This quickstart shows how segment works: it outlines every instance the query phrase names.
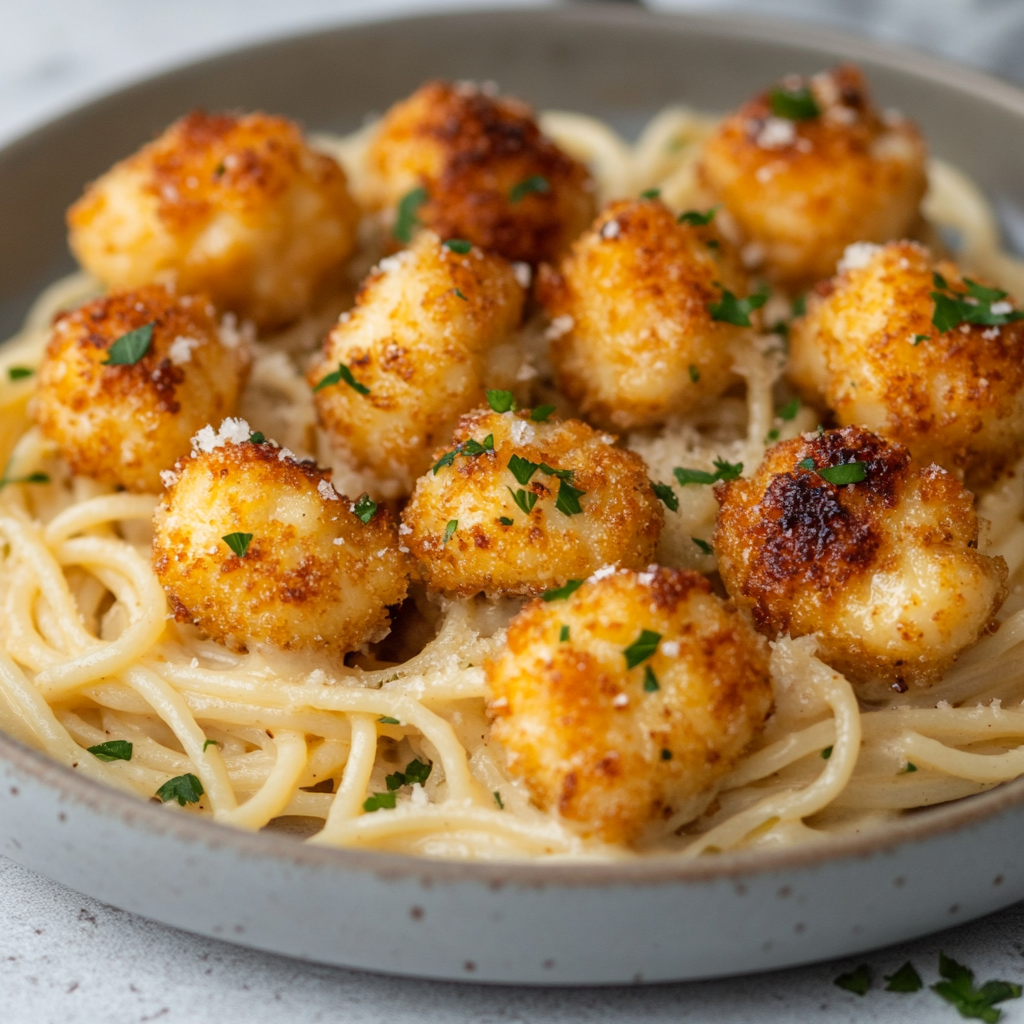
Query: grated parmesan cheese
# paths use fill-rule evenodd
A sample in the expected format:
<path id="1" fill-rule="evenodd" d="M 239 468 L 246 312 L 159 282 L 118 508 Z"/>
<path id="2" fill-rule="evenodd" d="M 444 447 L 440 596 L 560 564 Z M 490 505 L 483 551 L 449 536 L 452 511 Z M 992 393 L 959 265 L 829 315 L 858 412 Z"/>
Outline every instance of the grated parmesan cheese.
<path id="1" fill-rule="evenodd" d="M 756 142 L 759 147 L 766 149 L 779 149 L 793 144 L 797 137 L 796 128 L 793 121 L 785 118 L 770 117 L 766 121 L 757 136 Z"/>
<path id="2" fill-rule="evenodd" d="M 202 344 L 202 340 L 182 336 L 178 336 L 173 341 L 168 351 L 168 356 L 171 362 L 175 365 L 183 365 L 191 362 L 192 352 Z"/>
<path id="3" fill-rule="evenodd" d="M 230 443 L 239 444 L 247 442 L 252 433 L 250 426 L 243 418 L 228 417 L 222 421 L 220 428 L 215 432 L 210 424 L 204 427 L 191 439 L 194 457 L 197 452 L 209 453 Z"/>
<path id="4" fill-rule="evenodd" d="M 330 482 L 322 478 L 318 483 L 317 488 L 319 493 L 324 500 L 331 501 L 336 501 L 340 499 L 338 493 Z"/>
<path id="5" fill-rule="evenodd" d="M 843 255 L 837 263 L 836 272 L 840 274 L 866 267 L 874 256 L 881 250 L 881 246 L 868 242 L 857 242 L 849 245 L 845 248 Z"/>

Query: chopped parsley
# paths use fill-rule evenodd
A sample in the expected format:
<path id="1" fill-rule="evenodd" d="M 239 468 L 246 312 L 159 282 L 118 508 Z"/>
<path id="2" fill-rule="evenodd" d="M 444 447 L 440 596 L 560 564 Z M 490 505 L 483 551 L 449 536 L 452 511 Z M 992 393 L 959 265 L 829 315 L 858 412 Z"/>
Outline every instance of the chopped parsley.
<path id="1" fill-rule="evenodd" d="M 127 332 L 116 339 L 111 345 L 107 353 L 107 358 L 103 361 L 103 365 L 134 365 L 145 355 L 151 345 L 154 323 L 151 322 L 133 330 Z"/>
<path id="2" fill-rule="evenodd" d="M 501 516 L 498 521 L 501 525 L 505 526 L 509 526 L 513 525 L 514 521 L 510 518 L 505 516 Z"/>
<path id="3" fill-rule="evenodd" d="M 575 471 L 567 469 L 556 469 L 549 466 L 546 462 L 542 462 L 539 467 L 542 472 L 549 476 L 554 476 L 560 479 L 567 480 L 572 479 Z"/>
<path id="4" fill-rule="evenodd" d="M 831 756 L 833 751 L 833 746 L 830 745 L 822 750 L 820 755 L 822 759 L 828 760 Z"/>
<path id="5" fill-rule="evenodd" d="M 460 289 L 457 288 L 453 289 L 455 295 L 462 300 L 468 302 L 468 299 Z"/>
<path id="6" fill-rule="evenodd" d="M 667 484 L 652 481 L 651 485 L 656 497 L 660 499 L 671 511 L 678 511 L 679 505 L 678 497 L 671 486 Z"/>
<path id="7" fill-rule="evenodd" d="M 556 500 L 556 508 L 566 516 L 570 516 L 583 513 L 579 502 L 579 498 L 586 493 L 583 489 L 573 487 L 563 476 L 560 480 L 558 494 Z"/>
<path id="8" fill-rule="evenodd" d="M 695 384 L 699 382 L 701 378 L 700 370 L 694 365 L 690 364 L 688 368 L 688 371 L 691 382 Z"/>
<path id="9" fill-rule="evenodd" d="M 696 210 L 686 210 L 677 217 L 677 222 L 694 226 L 706 226 L 712 222 L 719 208 L 717 204 L 704 213 Z"/>
<path id="10" fill-rule="evenodd" d="M 381 809 L 393 809 L 396 805 L 396 792 L 380 792 L 372 795 L 363 802 L 363 810 L 368 813 L 376 812 Z"/>
<path id="11" fill-rule="evenodd" d="M 792 421 L 796 416 L 800 410 L 801 404 L 799 398 L 794 398 L 779 410 L 776 414 L 778 418 L 786 422 Z"/>
<path id="12" fill-rule="evenodd" d="M 855 462 L 829 467 L 823 467 L 817 470 L 818 475 L 823 479 L 834 485 L 839 486 L 861 482 L 867 478 L 866 463 Z"/>
<path id="13" fill-rule="evenodd" d="M 643 629 L 637 639 L 623 651 L 626 662 L 627 669 L 632 669 L 645 661 L 655 653 L 661 638 L 661 634 L 649 630 Z"/>
<path id="14" fill-rule="evenodd" d="M 486 395 L 488 403 L 491 409 L 497 413 L 505 413 L 516 409 L 516 402 L 512 392 L 504 390 L 487 390 Z"/>
<path id="15" fill-rule="evenodd" d="M 861 964 L 855 970 L 840 975 L 834 979 L 834 985 L 860 996 L 865 996 L 871 985 L 871 971 L 867 964 Z"/>
<path id="16" fill-rule="evenodd" d="M 765 444 L 773 444 L 780 439 L 780 431 L 776 428 L 772 428 L 767 434 L 765 438 Z"/>
<path id="17" fill-rule="evenodd" d="M 930 987 L 933 991 L 956 1008 L 962 1017 L 982 1020 L 989 1024 L 994 1024 L 1001 1018 L 1001 1010 L 995 1008 L 996 1003 L 1022 997 L 1022 988 L 1019 984 L 992 979 L 975 989 L 973 971 L 957 962 L 940 951 L 939 960 L 939 972 L 943 979 Z"/>
<path id="18" fill-rule="evenodd" d="M 353 513 L 364 523 L 368 523 L 372 519 L 376 512 L 378 507 L 377 503 L 371 500 L 368 494 L 364 493 L 358 500 L 352 508 Z"/>
<path id="19" fill-rule="evenodd" d="M 449 520 L 446 526 L 443 541 L 445 545 L 448 543 L 457 530 L 458 526 L 458 519 Z"/>
<path id="20" fill-rule="evenodd" d="M 378 722 L 383 724 L 392 725 L 399 725 L 401 724 L 399 720 L 393 717 L 389 716 L 382 716 L 378 718 Z"/>
<path id="21" fill-rule="evenodd" d="M 474 457 L 494 449 L 494 441 L 493 434 L 489 434 L 482 443 L 471 438 L 445 453 L 433 466 L 433 474 L 437 475 L 441 468 L 453 465 L 456 455 L 461 455 L 465 457 Z"/>
<path id="22" fill-rule="evenodd" d="M 509 486 L 508 489 L 518 507 L 526 514 L 530 514 L 537 501 L 537 495 L 531 491 L 527 491 L 522 488 L 514 491 Z"/>
<path id="23" fill-rule="evenodd" d="M 671 750 L 662 748 L 661 753 L 661 760 L 666 761 L 672 759 L 672 754 Z"/>
<path id="24" fill-rule="evenodd" d="M 925 341 L 930 340 L 930 334 L 915 334 L 913 338 L 911 344 L 915 347 Z"/>
<path id="25" fill-rule="evenodd" d="M 423 762 L 418 759 L 414 759 L 406 767 L 405 772 L 396 772 L 386 776 L 387 789 L 391 792 L 399 789 L 404 785 L 425 784 L 431 773 L 433 763 Z"/>
<path id="26" fill-rule="evenodd" d="M 750 314 L 765 304 L 769 296 L 769 290 L 763 286 L 760 290 L 745 298 L 737 298 L 731 291 L 723 288 L 721 300 L 716 303 L 709 303 L 707 307 L 712 320 L 729 323 L 736 326 L 751 327 Z"/>
<path id="27" fill-rule="evenodd" d="M 791 307 L 792 313 L 794 317 L 803 317 L 806 313 L 806 292 L 793 300 Z"/>
<path id="28" fill-rule="evenodd" d="M 651 200 L 660 198 L 661 192 L 659 188 L 649 188 L 640 193 L 640 198 L 646 200 Z"/>
<path id="29" fill-rule="evenodd" d="M 462 239 L 449 239 L 442 243 L 444 247 L 457 254 L 466 254 L 470 252 L 472 248 L 472 242 Z"/>
<path id="30" fill-rule="evenodd" d="M 654 692 L 660 690 L 660 684 L 655 674 L 649 665 L 645 667 L 643 683 L 643 688 L 645 692 Z"/>
<path id="31" fill-rule="evenodd" d="M 545 405 L 534 408 L 529 416 L 532 422 L 545 422 L 555 410 L 555 405 Z"/>
<path id="32" fill-rule="evenodd" d="M 797 463 L 797 467 L 810 471 L 815 471 L 815 463 L 813 458 L 806 458 Z"/>
<path id="33" fill-rule="evenodd" d="M 540 464 L 534 463 L 516 454 L 509 459 L 508 468 L 513 475 L 520 484 L 524 485 L 528 484 L 535 472 L 540 468 Z"/>
<path id="34" fill-rule="evenodd" d="M 908 762 L 906 767 L 902 773 L 913 773 L 919 770 L 918 769 L 917 766 L 911 762 Z"/>
<path id="35" fill-rule="evenodd" d="M 741 475 L 743 468 L 743 463 L 730 463 L 717 457 L 714 461 L 715 472 L 677 467 L 673 472 L 680 485 L 684 486 L 690 484 L 711 484 L 721 481 L 728 481 L 737 479 Z"/>
<path id="36" fill-rule="evenodd" d="M 108 762 L 119 760 L 130 761 L 132 757 L 133 747 L 132 742 L 121 740 L 111 740 L 87 748 L 88 751 L 101 761 Z"/>
<path id="37" fill-rule="evenodd" d="M 314 386 L 313 391 L 317 392 L 327 387 L 335 385 L 343 381 L 361 395 L 366 395 L 370 393 L 370 389 L 356 380 L 351 371 L 345 364 L 339 363 L 338 370 L 326 375 Z"/>
<path id="38" fill-rule="evenodd" d="M 541 194 L 547 193 L 550 189 L 550 183 L 543 175 L 533 175 L 515 184 L 510 190 L 508 197 L 510 202 L 514 205 L 519 203 L 527 196 L 534 193 Z"/>
<path id="39" fill-rule="evenodd" d="M 492 795 L 496 804 L 500 809 L 504 810 L 504 805 L 499 791 L 493 791 Z"/>
<path id="40" fill-rule="evenodd" d="M 266 441 L 265 436 L 261 431 L 256 431 L 251 434 L 249 438 L 249 442 L 255 444 L 262 444 Z"/>
<path id="41" fill-rule="evenodd" d="M 801 87 L 794 89 L 788 89 L 780 86 L 770 89 L 768 95 L 769 105 L 772 115 L 781 118 L 795 121 L 812 119 L 820 115 L 821 111 L 810 89 L 806 87 Z"/>
<path id="42" fill-rule="evenodd" d="M 414 229 L 420 224 L 418 216 L 419 207 L 428 201 L 429 196 L 426 189 L 418 186 L 406 194 L 398 204 L 397 214 L 393 232 L 395 238 L 404 243 L 410 243 Z"/>
<path id="43" fill-rule="evenodd" d="M 199 778 L 190 772 L 168 780 L 157 790 L 155 796 L 165 803 L 175 800 L 182 806 L 191 803 L 197 803 L 204 793 L 204 789 Z"/>
<path id="44" fill-rule="evenodd" d="M 559 636 L 559 642 L 568 642 L 570 635 L 570 627 L 567 625 L 562 625 L 560 629 Z"/>
<path id="45" fill-rule="evenodd" d="M 13 382 L 19 380 L 32 376 L 36 372 L 33 368 L 22 366 L 12 366 L 7 369 L 8 379 Z"/>
<path id="46" fill-rule="evenodd" d="M 1024 312 L 1014 309 L 1008 300 L 1008 293 L 999 289 L 985 287 L 964 276 L 963 281 L 967 288 L 966 292 L 955 289 L 937 272 L 932 275 L 936 290 L 930 293 L 934 303 L 932 322 L 936 329 L 944 333 L 964 324 L 1001 325 L 1024 319 Z"/>
<path id="47" fill-rule="evenodd" d="M 692 542 L 695 544 L 704 555 L 713 555 L 714 551 L 712 545 L 703 539 L 695 537 L 691 537 Z"/>
<path id="48" fill-rule="evenodd" d="M 254 534 L 249 533 L 236 532 L 225 536 L 221 539 L 226 543 L 236 556 L 244 559 Z"/>
<path id="49" fill-rule="evenodd" d="M 46 484 L 50 483 L 50 478 L 48 474 L 41 472 L 34 472 L 22 477 L 7 477 L 6 475 L 0 479 L 0 490 L 10 484 Z"/>
<path id="50" fill-rule="evenodd" d="M 220 745 L 219 741 L 212 739 L 205 739 L 203 746 L 203 753 L 211 746 L 219 747 Z"/>
<path id="51" fill-rule="evenodd" d="M 568 598 L 573 593 L 583 584 L 583 580 L 573 579 L 569 579 L 563 587 L 549 590 L 540 595 L 542 600 L 549 602 Z"/>
<path id="52" fill-rule="evenodd" d="M 884 976 L 886 982 L 885 989 L 892 992 L 911 993 L 919 991 L 923 986 L 922 979 L 910 961 L 906 961 L 894 974 Z"/>

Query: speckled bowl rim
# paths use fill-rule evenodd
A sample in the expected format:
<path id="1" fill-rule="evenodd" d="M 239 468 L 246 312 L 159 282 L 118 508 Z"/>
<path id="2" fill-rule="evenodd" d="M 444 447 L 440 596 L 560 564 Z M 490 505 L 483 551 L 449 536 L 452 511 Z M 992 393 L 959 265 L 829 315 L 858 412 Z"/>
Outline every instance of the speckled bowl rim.
<path id="1" fill-rule="evenodd" d="M 213 848 L 230 847 L 248 858 L 270 859 L 303 867 L 371 873 L 386 879 L 416 879 L 422 882 L 470 881 L 494 887 L 561 888 L 661 885 L 735 879 L 799 868 L 810 869 L 843 859 L 867 858 L 976 825 L 1024 803 L 1024 776 L 985 793 L 910 814 L 901 820 L 855 834 L 790 848 L 733 852 L 687 861 L 665 855 L 611 863 L 442 860 L 373 850 L 311 845 L 272 831 L 248 832 L 173 810 L 91 781 L 0 731 L 0 762 L 60 793 L 62 797 L 100 815 L 176 842 Z M 352 31 L 400 20 L 404 24 L 535 19 L 539 28 L 571 20 L 627 26 L 656 23 L 746 42 L 772 41 L 816 50 L 827 57 L 869 61 L 899 73 L 941 84 L 1008 110 L 1024 121 L 1024 90 L 961 65 L 913 50 L 828 29 L 759 16 L 652 12 L 632 7 L 580 4 L 561 7 L 517 8 L 353 20 L 238 47 L 146 77 L 89 101 L 8 142 L 0 151 L 5 154 L 28 146 L 89 110 L 140 87 L 149 87 L 243 53 L 255 53 L 331 31 Z"/>

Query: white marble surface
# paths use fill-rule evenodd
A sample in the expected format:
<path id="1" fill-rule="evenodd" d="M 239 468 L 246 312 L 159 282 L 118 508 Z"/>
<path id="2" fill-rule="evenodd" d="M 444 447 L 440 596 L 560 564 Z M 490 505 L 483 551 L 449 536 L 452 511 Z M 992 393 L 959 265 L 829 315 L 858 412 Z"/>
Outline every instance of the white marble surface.
<path id="1" fill-rule="evenodd" d="M 831 979 L 859 961 L 834 963 L 741 979 L 632 989 L 588 990 L 528 990 L 410 981 L 311 965 L 200 938 L 155 924 L 92 901 L 0 858 L 0 1024 L 86 1024 L 152 1021 L 231 1024 L 324 1021 L 352 1024 L 473 1024 L 508 1022 L 543 1024 L 712 1021 L 733 1024 L 866 1021 L 924 1024 L 961 1019 L 930 992 L 899 996 L 876 989 L 862 999 L 835 988 Z M 95 0 L 3 0 L 4 30 L 0 35 L 0 143 L 91 96 L 166 66 L 240 43 L 353 17 L 441 5 L 412 0 Z M 1024 2 L 1016 0 L 766 0 L 655 0 L 656 6 L 732 8 L 783 13 L 846 27 L 860 26 L 962 58 L 1024 81 Z M 1024 904 L 996 915 L 921 941 L 860 958 L 872 965 L 877 978 L 913 958 L 927 984 L 935 981 L 939 948 L 973 967 L 982 981 L 994 977 L 1024 981 Z M 1024 1003 L 1005 1004 L 1004 1022 L 1024 1022 Z M 481 0 L 454 0 L 445 6 L 481 6 Z"/>

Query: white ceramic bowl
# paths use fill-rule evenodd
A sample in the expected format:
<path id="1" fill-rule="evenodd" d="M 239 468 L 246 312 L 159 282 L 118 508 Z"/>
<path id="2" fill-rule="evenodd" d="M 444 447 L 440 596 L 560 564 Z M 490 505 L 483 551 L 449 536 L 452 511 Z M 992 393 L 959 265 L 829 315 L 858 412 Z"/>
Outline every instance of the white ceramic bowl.
<path id="1" fill-rule="evenodd" d="M 843 955 L 908 938 L 985 914 L 1024 897 L 1024 779 L 970 800 L 911 815 L 885 830 L 801 849 L 721 856 L 683 865 L 660 859 L 625 865 L 511 865 L 448 863 L 384 854 L 305 846 L 285 834 L 235 831 L 103 788 L 0 735 L 0 850 L 20 863 L 111 904 L 202 934 L 327 963 L 437 978 L 536 984 L 596 984 L 677 980 L 762 970 Z M 232 53 L 144 82 L 70 114 L 0 151 L 0 329 L 13 329 L 36 290 L 70 266 L 64 247 L 62 211 L 89 180 L 193 105 L 268 109 L 302 119 L 313 130 L 348 130 L 431 77 L 492 79 L 541 107 L 597 113 L 628 132 L 670 101 L 723 111 L 783 73 L 813 71 L 845 58 L 863 64 L 883 105 L 900 107 L 921 122 L 935 152 L 972 174 L 1005 209 L 1024 208 L 1018 157 L 1024 145 L 1024 93 L 934 59 L 787 24 L 743 19 L 658 16 L 600 5 L 585 8 L 468 14 L 390 21 L 317 33 Z"/>

